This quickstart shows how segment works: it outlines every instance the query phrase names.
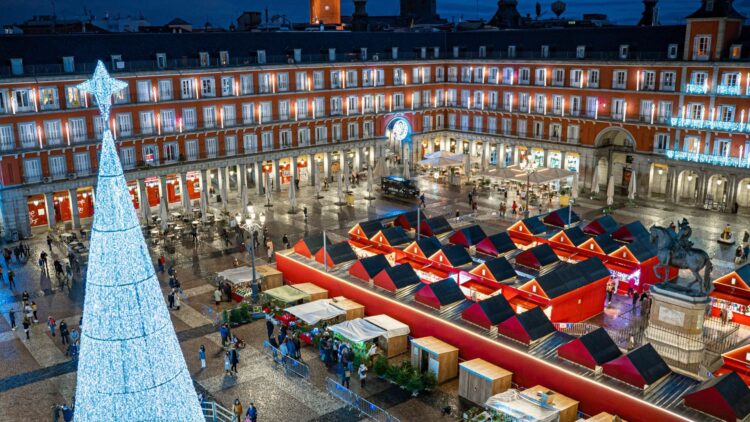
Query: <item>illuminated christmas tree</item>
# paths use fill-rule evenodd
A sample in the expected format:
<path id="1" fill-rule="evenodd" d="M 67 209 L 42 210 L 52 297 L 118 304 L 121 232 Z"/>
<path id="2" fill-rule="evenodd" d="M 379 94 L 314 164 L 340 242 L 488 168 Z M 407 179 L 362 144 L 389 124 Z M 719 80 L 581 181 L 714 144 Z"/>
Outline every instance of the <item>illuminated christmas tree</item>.
<path id="1" fill-rule="evenodd" d="M 126 87 L 126 83 L 110 78 L 103 64 L 99 61 L 92 79 L 78 85 L 79 90 L 90 93 L 97 101 L 105 127 L 100 158 L 94 219 L 91 235 L 76 395 L 75 421 L 204 421 L 195 390 L 177 339 L 131 199 L 112 135 L 108 127 L 111 96 Z"/>

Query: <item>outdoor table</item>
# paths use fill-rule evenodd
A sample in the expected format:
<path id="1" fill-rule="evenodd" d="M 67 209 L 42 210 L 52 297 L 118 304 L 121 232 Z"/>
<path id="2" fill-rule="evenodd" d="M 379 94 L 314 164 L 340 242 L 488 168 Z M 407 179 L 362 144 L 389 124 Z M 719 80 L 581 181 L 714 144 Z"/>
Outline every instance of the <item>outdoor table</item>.
<path id="1" fill-rule="evenodd" d="M 62 233 L 60 236 L 63 241 L 67 243 L 68 243 L 73 239 L 73 235 L 70 233 Z"/>
<path id="2" fill-rule="evenodd" d="M 154 237 L 158 237 L 160 233 L 161 232 L 157 229 L 152 229 L 150 232 L 151 236 Z"/>
<path id="3" fill-rule="evenodd" d="M 179 219 L 181 218 L 181 214 L 177 212 L 172 212 L 170 215 L 175 219 Z"/>
<path id="4" fill-rule="evenodd" d="M 175 231 L 180 231 L 184 230 L 184 226 L 182 225 L 175 225 L 174 228 Z"/>

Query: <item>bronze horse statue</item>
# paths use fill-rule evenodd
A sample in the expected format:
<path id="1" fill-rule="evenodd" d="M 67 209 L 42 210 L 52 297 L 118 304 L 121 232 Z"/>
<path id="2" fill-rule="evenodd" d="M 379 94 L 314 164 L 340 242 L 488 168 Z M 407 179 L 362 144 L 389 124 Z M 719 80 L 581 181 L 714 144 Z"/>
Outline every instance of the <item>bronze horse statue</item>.
<path id="1" fill-rule="evenodd" d="M 650 229 L 650 237 L 651 243 L 655 244 L 657 249 L 657 255 L 659 263 L 653 267 L 654 273 L 658 280 L 662 278 L 658 270 L 664 268 L 663 281 L 668 281 L 669 270 L 669 266 L 674 266 L 680 269 L 689 269 L 693 274 L 695 278 L 692 282 L 688 283 L 688 287 L 691 287 L 697 283 L 700 289 L 702 295 L 709 294 L 713 287 L 710 277 L 710 272 L 714 268 L 708 255 L 705 251 L 691 247 L 687 248 L 678 242 L 677 238 L 673 231 L 667 228 L 654 225 Z M 699 271 L 705 267 L 704 277 L 701 277 Z"/>

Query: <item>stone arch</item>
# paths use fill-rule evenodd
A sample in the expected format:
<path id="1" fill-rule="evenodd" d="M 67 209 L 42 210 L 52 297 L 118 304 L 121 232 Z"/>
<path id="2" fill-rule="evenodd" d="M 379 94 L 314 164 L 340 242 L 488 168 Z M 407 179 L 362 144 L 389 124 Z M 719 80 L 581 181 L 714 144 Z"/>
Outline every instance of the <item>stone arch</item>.
<path id="1" fill-rule="evenodd" d="M 700 187 L 701 178 L 700 174 L 694 170 L 689 169 L 679 172 L 677 179 L 677 188 L 675 196 L 676 203 L 693 203 L 697 200 L 699 185 Z"/>
<path id="2" fill-rule="evenodd" d="M 666 195 L 669 175 L 669 168 L 665 164 L 657 163 L 652 163 L 650 167 L 649 190 L 652 196 L 663 197 Z"/>
<path id="3" fill-rule="evenodd" d="M 595 164 L 595 168 L 597 172 L 598 183 L 601 187 L 606 188 L 608 181 L 609 161 L 608 157 L 604 156 L 598 158 Z"/>
<path id="4" fill-rule="evenodd" d="M 750 177 L 746 177 L 738 182 L 736 200 L 739 206 L 745 208 L 750 207 Z"/>
<path id="5" fill-rule="evenodd" d="M 635 150 L 635 140 L 631 133 L 626 129 L 614 126 L 601 130 L 595 139 L 595 144 L 596 148 L 611 147 L 627 148 L 631 150 Z"/>
<path id="6" fill-rule="evenodd" d="M 725 204 L 728 198 L 729 190 L 729 178 L 725 175 L 720 173 L 716 173 L 708 177 L 706 188 L 705 200 L 711 207 Z"/>

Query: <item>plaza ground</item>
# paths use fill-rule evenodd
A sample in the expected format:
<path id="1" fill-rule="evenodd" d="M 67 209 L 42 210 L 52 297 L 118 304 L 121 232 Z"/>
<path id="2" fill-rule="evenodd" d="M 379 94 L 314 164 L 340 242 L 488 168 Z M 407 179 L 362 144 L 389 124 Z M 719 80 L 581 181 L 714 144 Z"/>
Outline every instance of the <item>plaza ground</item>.
<path id="1" fill-rule="evenodd" d="M 207 232 L 196 245 L 186 239 L 178 243 L 173 254 L 167 254 L 167 263 L 173 263 L 187 298 L 179 311 L 172 311 L 172 320 L 190 370 L 198 388 L 227 407 L 238 397 L 245 406 L 251 401 L 259 408 L 260 420 L 289 420 L 352 421 L 362 419 L 326 393 L 324 385 L 326 377 L 336 378 L 335 372 L 326 370 L 311 347 L 303 347 L 303 360 L 311 365 L 310 383 L 283 375 L 263 353 L 262 344 L 265 337 L 265 324 L 259 321 L 240 327 L 234 332 L 249 344 L 240 354 L 239 377 L 225 377 L 220 339 L 214 324 L 217 310 L 213 305 L 213 287 L 209 282 L 215 273 L 231 266 L 234 258 L 247 263 L 250 257 L 234 242 L 226 248 L 214 232 Z M 0 288 L 0 396 L 0 421 L 51 420 L 51 406 L 56 403 L 69 402 L 75 391 L 75 363 L 67 356 L 59 336 L 52 337 L 45 323 L 48 314 L 72 327 L 78 326 L 83 304 L 83 283 L 77 281 L 71 288 L 60 289 L 56 280 L 48 278 L 35 263 L 40 251 L 46 249 L 45 230 L 38 229 L 29 242 L 32 258 L 25 264 L 13 262 L 9 265 L 16 273 L 16 290 L 10 291 L 4 281 Z M 365 182 L 354 189 L 355 206 L 339 206 L 335 187 L 322 193 L 324 198 L 316 199 L 313 187 L 302 187 L 298 195 L 298 208 L 308 207 L 309 217 L 305 223 L 301 213 L 289 214 L 288 193 L 274 193 L 272 208 L 263 207 L 264 197 L 250 196 L 257 210 L 263 208 L 266 213 L 266 224 L 277 249 L 281 248 L 281 236 L 287 234 L 292 244 L 309 233 L 325 229 L 334 241 L 343 240 L 355 222 L 390 215 L 416 208 L 416 202 L 380 198 L 366 201 Z M 726 223 L 730 223 L 738 235 L 748 228 L 746 217 L 675 206 L 657 202 L 643 203 L 619 206 L 613 213 L 617 221 L 624 224 L 639 218 L 647 228 L 650 224 L 668 225 L 685 217 L 691 221 L 695 246 L 706 249 L 713 258 L 715 278 L 732 270 L 734 249 L 720 245 L 715 241 Z M 360 391 L 358 382 L 352 377 L 352 389 L 402 420 L 433 420 L 440 417 L 440 409 L 448 405 L 461 408 L 457 396 L 457 380 L 444 384 L 435 392 L 415 397 L 393 385 L 379 380 L 371 372 L 365 391 Z M 457 210 L 463 218 L 473 218 L 489 233 L 501 232 L 515 221 L 511 218 L 501 218 L 496 214 L 501 196 L 498 192 L 480 191 L 478 197 L 478 215 L 471 216 L 467 196 L 469 187 L 438 185 L 423 176 L 418 183 L 426 197 L 426 215 L 431 216 L 443 214 L 453 219 Z M 39 307 L 39 323 L 33 326 L 30 340 L 25 340 L 22 329 L 11 331 L 7 312 L 10 307 L 20 308 L 21 294 L 26 289 Z M 601 216 L 602 201 L 580 198 L 575 209 L 585 221 Z M 603 318 L 616 325 L 619 316 L 630 311 L 630 302 L 623 297 L 605 311 Z M 201 370 L 197 355 L 200 344 L 207 348 L 208 368 Z M 62 249 L 52 247 L 52 260 L 64 258 Z M 266 263 L 265 249 L 257 252 L 256 264 Z M 158 245 L 150 245 L 154 260 L 164 250 Z M 165 295 L 168 289 L 166 273 L 159 276 Z M 238 208 L 235 198 L 229 205 L 230 210 Z M 744 328 L 741 337 L 748 339 Z M 628 201 L 619 197 L 620 205 Z"/>

